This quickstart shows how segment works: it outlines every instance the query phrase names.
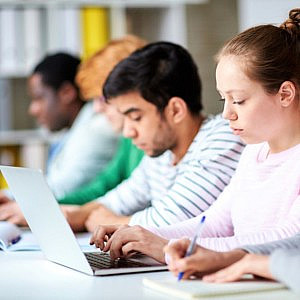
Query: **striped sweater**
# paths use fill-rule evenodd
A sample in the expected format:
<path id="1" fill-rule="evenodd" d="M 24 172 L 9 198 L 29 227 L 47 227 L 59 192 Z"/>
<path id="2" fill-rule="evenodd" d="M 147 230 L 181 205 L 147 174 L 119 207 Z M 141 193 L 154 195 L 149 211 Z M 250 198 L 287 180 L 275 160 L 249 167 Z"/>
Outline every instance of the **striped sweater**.
<path id="1" fill-rule="evenodd" d="M 172 165 L 172 151 L 167 151 L 158 158 L 145 157 L 129 178 L 104 196 L 97 200 L 117 214 L 124 215 L 131 215 L 130 225 L 153 226 L 157 227 L 176 223 L 196 216 L 207 209 L 217 198 L 229 182 L 235 170 L 244 145 L 230 130 L 228 122 L 219 115 L 208 117 L 203 123 L 185 155 L 177 165 Z"/>

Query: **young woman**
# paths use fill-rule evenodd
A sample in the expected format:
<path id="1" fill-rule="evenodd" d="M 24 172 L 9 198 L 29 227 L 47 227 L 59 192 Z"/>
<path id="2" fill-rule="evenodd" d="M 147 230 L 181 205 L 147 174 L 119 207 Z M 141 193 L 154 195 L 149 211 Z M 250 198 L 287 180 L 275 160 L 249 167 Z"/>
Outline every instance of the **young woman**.
<path id="1" fill-rule="evenodd" d="M 217 67 L 216 72 L 217 88 L 224 102 L 224 118 L 228 119 L 235 134 L 248 144 L 242 155 L 238 168 L 230 183 L 217 200 L 205 213 L 206 222 L 197 242 L 200 245 L 214 250 L 225 251 L 247 244 L 254 244 L 277 240 L 292 236 L 300 231 L 300 113 L 299 95 L 300 91 L 300 8 L 290 11 L 290 17 L 282 26 L 264 25 L 255 27 L 245 31 L 232 39 L 221 49 L 217 56 Z M 94 233 L 91 242 L 105 251 L 110 249 L 112 257 L 126 255 L 132 251 L 139 251 L 149 255 L 160 261 L 164 261 L 163 247 L 173 238 L 190 237 L 194 236 L 196 228 L 202 217 L 200 216 L 168 227 L 143 229 L 139 227 L 100 226 Z M 180 249 L 179 257 L 184 255 L 186 248 Z M 104 241 L 109 236 L 110 238 L 104 247 Z"/>
<path id="2" fill-rule="evenodd" d="M 299 251 L 300 245 L 300 233 L 293 237 L 265 244 L 249 246 L 227 252 L 215 252 L 198 246 L 194 254 L 185 259 L 184 255 L 190 242 L 186 239 L 177 241 L 164 248 L 170 259 L 169 269 L 176 275 L 180 272 L 184 272 L 187 278 L 192 274 L 201 274 L 227 267 L 219 272 L 203 277 L 203 280 L 211 282 L 225 282 L 237 280 L 244 274 L 250 273 L 271 279 L 276 279 L 283 282 L 296 292 L 300 294 L 300 255 Z M 247 57 L 258 65 L 259 59 L 263 58 L 260 54 L 268 55 L 278 41 L 278 49 L 267 63 L 274 68 L 273 82 L 269 80 L 271 87 L 276 81 L 275 77 L 283 81 L 278 89 L 275 84 L 274 91 L 280 91 L 290 81 L 289 85 L 294 86 L 294 100 L 295 123 L 286 122 L 286 129 L 280 139 L 276 129 L 278 124 L 265 133 L 266 136 L 270 135 L 275 137 L 269 140 L 270 152 L 272 151 L 274 143 L 283 144 L 290 139 L 293 143 L 287 143 L 284 150 L 277 154 L 285 156 L 284 152 L 289 153 L 299 146 L 299 121 L 296 114 L 300 115 L 299 106 L 300 54 L 300 9 L 295 9 L 290 12 L 288 20 L 277 29 L 270 26 L 260 26 L 249 30 L 235 38 L 222 49 L 219 55 L 219 63 L 216 75 L 229 53 L 236 53 L 241 50 L 236 47 L 241 43 L 242 37 L 256 36 L 256 39 L 264 39 L 269 32 L 269 39 L 260 44 L 261 52 L 251 53 L 251 48 L 243 60 L 247 63 Z M 298 193 L 295 194 L 294 207 L 290 213 L 297 223 L 297 208 L 299 200 L 299 182 L 291 181 L 286 183 L 298 189 Z M 297 174 L 293 172 L 297 167 L 282 175 L 290 179 L 293 175 L 297 178 Z M 282 116 L 278 115 L 278 122 L 284 119 L 285 108 L 289 106 L 285 103 L 282 110 Z M 264 113 L 262 108 L 261 113 L 265 115 L 267 120 L 275 110 L 271 107 L 269 112 Z M 272 37 L 277 37 L 277 41 L 267 45 Z M 299 165 L 299 153 L 294 163 Z M 280 177 L 277 184 L 282 185 Z M 218 85 L 221 77 L 217 76 Z M 288 198 L 288 193 L 281 202 Z M 259 78 L 259 72 L 254 78 Z M 265 178 L 269 180 L 271 174 Z M 272 209 L 269 213 L 276 213 Z M 266 71 L 262 69 L 262 64 L 259 70 Z M 294 115 L 292 109 L 290 115 Z M 289 135 L 288 128 L 292 134 Z M 283 95 L 281 100 L 285 100 Z M 261 133 L 265 129 L 261 128 Z M 260 198 L 263 202 L 265 198 Z"/>

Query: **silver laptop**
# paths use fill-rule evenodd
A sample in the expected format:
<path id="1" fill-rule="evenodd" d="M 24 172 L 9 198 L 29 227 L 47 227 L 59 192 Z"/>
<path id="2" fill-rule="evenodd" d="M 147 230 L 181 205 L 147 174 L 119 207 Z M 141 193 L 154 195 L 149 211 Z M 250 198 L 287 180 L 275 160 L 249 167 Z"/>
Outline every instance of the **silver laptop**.
<path id="1" fill-rule="evenodd" d="M 0 166 L 0 169 L 8 184 L 11 192 L 15 198 L 21 209 L 33 234 L 36 238 L 45 256 L 48 260 L 90 275 L 106 275 L 128 273 L 156 271 L 166 270 L 167 267 L 146 256 L 134 257 L 127 259 L 110 260 L 109 254 L 99 251 L 92 253 L 84 253 L 81 249 L 55 198 L 47 184 L 45 178 L 40 170 L 4 166 Z"/>

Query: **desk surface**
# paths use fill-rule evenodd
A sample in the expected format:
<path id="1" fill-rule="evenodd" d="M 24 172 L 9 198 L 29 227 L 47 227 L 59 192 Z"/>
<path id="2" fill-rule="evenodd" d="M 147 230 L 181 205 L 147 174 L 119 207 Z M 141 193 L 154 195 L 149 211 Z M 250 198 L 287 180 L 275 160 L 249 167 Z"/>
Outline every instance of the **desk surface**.
<path id="1" fill-rule="evenodd" d="M 142 284 L 142 278 L 146 277 L 154 279 L 160 279 L 173 278 L 169 272 L 160 272 L 109 276 L 103 277 L 97 277 L 89 276 L 45 260 L 41 252 L 37 251 L 35 252 L 10 252 L 8 253 L 0 252 L 0 298 L 5 300 L 14 299 L 74 299 L 78 300 L 83 299 L 120 299 L 124 300 L 145 299 L 158 299 L 165 300 L 171 298 L 146 288 Z M 265 293 L 213 298 L 213 299 L 232 300 L 236 299 L 241 300 L 270 300 L 274 299 L 279 300 L 294 300 L 298 299 L 295 295 L 286 290 Z"/>

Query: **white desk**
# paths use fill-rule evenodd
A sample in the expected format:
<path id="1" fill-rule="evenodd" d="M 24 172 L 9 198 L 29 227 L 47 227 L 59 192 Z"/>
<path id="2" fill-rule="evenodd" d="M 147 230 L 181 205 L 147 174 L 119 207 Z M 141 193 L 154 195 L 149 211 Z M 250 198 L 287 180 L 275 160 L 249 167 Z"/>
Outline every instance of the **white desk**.
<path id="1" fill-rule="evenodd" d="M 6 300 L 11 299 L 103 299 L 156 299 L 157 294 L 153 295 L 155 292 L 147 289 L 143 289 L 141 281 L 146 274 L 137 274 L 102 277 L 93 277 L 44 260 L 41 252 L 14 252 L 6 253 L 0 252 L 0 299 Z M 158 278 L 172 276 L 166 272 L 159 273 L 150 273 L 146 276 Z M 160 299 L 167 299 L 167 297 L 163 297 Z"/>
<path id="2" fill-rule="evenodd" d="M 120 299 L 124 300 L 145 299 L 159 299 L 163 300 L 170 299 L 170 297 L 158 293 L 142 286 L 142 278 L 145 277 L 158 279 L 163 278 L 172 278 L 171 274 L 167 272 L 146 273 L 136 274 L 118 275 L 103 277 L 95 277 L 87 275 L 50 262 L 45 260 L 41 252 L 12 252 L 8 253 L 0 252 L 0 299 L 6 300 L 15 299 L 74 299 L 78 300 L 83 299 Z M 241 300 L 295 300 L 300 298 L 288 291 L 277 291 L 265 293 L 213 298 L 213 299 L 232 300 L 236 299 Z"/>

